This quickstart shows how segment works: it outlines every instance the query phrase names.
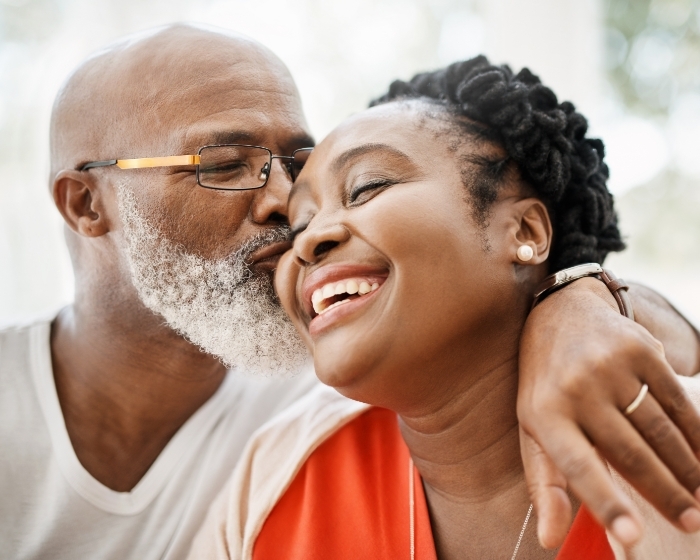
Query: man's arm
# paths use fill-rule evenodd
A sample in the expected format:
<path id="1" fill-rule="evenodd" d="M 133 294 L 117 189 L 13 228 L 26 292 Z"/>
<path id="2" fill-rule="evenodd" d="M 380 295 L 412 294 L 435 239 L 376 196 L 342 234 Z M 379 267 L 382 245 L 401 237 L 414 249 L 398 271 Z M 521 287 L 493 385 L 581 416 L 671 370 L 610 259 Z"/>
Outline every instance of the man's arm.
<path id="1" fill-rule="evenodd" d="M 631 545 L 641 536 L 641 519 L 631 502 L 613 483 L 601 455 L 673 524 L 686 531 L 700 530 L 700 461 L 700 416 L 680 385 L 670 364 L 685 376 L 695 374 L 700 366 L 700 341 L 694 328 L 654 291 L 635 285 L 630 292 L 638 325 L 620 314 L 615 301 L 601 281 L 586 277 L 554 293 L 534 309 L 526 323 L 521 342 L 518 414 L 521 424 L 522 455 L 530 490 L 538 515 L 538 534 L 543 545 L 552 548 L 560 545 L 570 527 L 572 506 L 566 489 L 571 489 L 601 523 L 622 542 Z M 638 409 L 628 417 L 621 412 L 632 402 L 645 382 L 650 392 Z"/>
<path id="2" fill-rule="evenodd" d="M 636 322 L 648 330 L 651 335 L 663 344 L 667 361 L 678 375 L 688 376 L 700 373 L 700 334 L 680 313 L 659 294 L 644 286 L 630 283 L 629 295 L 632 299 Z"/>

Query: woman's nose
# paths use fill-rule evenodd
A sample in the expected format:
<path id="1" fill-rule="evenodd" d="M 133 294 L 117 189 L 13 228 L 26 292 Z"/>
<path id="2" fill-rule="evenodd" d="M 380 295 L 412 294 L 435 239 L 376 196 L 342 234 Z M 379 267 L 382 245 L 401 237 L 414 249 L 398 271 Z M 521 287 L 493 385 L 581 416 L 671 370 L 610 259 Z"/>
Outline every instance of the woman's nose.
<path id="1" fill-rule="evenodd" d="M 314 226 L 310 224 L 307 229 L 296 237 L 293 250 L 297 261 L 300 265 L 315 264 L 333 249 L 346 241 L 350 238 L 350 234 L 346 227 L 340 224 L 334 224 L 326 226 Z"/>

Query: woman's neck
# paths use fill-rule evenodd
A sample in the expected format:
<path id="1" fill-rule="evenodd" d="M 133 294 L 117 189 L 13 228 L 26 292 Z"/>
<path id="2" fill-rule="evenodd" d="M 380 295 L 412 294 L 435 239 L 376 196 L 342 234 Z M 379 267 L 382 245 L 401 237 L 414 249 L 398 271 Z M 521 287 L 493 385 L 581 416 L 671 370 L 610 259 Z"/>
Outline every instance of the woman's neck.
<path id="1" fill-rule="evenodd" d="M 524 478 L 519 446 L 518 423 L 516 413 L 517 381 L 517 345 L 505 358 L 486 367 L 461 373 L 464 379 L 478 379 L 462 391 L 454 391 L 447 401 L 418 416 L 401 415 L 401 431 L 423 480 L 430 511 L 434 537 L 439 558 L 446 560 L 461 558 L 509 558 L 514 549 L 530 503 Z M 518 558 L 547 558 L 548 554 L 537 545 L 534 521 L 522 542 Z"/>
<path id="2" fill-rule="evenodd" d="M 449 401 L 417 417 L 401 416 L 401 427 L 403 436 L 426 483 L 437 490 L 466 499 L 476 501 L 487 499 L 500 490 L 503 484 L 512 485 L 513 478 L 522 479 L 522 471 L 518 439 L 518 424 L 516 414 L 517 380 L 517 358 L 513 357 L 493 369 L 467 389 L 451 396 Z"/>

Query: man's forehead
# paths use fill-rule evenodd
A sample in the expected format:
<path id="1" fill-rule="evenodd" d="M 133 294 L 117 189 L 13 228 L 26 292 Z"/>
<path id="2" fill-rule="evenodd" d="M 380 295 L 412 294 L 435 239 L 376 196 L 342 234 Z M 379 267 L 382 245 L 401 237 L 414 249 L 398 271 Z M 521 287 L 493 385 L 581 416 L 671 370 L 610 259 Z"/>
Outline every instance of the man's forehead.
<path id="1" fill-rule="evenodd" d="M 288 70 L 276 56 L 260 45 L 249 41 L 209 34 L 185 27 L 171 30 L 127 49 L 115 56 L 119 61 L 111 75 L 106 76 L 112 101 L 104 106 L 108 120 L 121 123 L 119 136 L 115 141 L 115 150 L 129 154 L 149 151 L 195 150 L 204 145 L 227 143 L 266 145 L 273 149 L 294 149 L 314 144 L 309 136 L 297 88 Z"/>
<path id="2" fill-rule="evenodd" d="M 197 123 L 180 134 L 179 142 L 182 149 L 192 151 L 202 147 L 217 144 L 244 144 L 256 146 L 263 146 L 277 152 L 290 152 L 300 148 L 307 148 L 315 144 L 314 140 L 307 130 L 303 123 L 285 123 L 281 126 L 270 123 L 265 123 L 258 126 L 242 127 L 240 121 L 228 127 L 210 123 Z"/>
<path id="3" fill-rule="evenodd" d="M 193 64 L 171 59 L 172 72 L 161 72 L 160 81 L 145 113 L 151 113 L 152 126 L 159 129 L 164 125 L 173 139 L 191 149 L 207 144 L 228 143 L 272 144 L 283 145 L 301 141 L 301 147 L 309 146 L 309 136 L 300 98 L 295 83 L 285 66 L 272 54 L 253 45 L 239 47 L 225 43 L 214 58 L 209 56 Z"/>
<path id="4" fill-rule="evenodd" d="M 219 67 L 201 68 L 191 73 L 178 72 L 177 80 L 163 80 L 148 107 L 161 122 L 168 121 L 185 124 L 204 122 L 199 128 L 207 128 L 234 119 L 242 122 L 242 128 L 251 128 L 262 125 L 266 122 L 279 126 L 305 126 L 301 102 L 294 84 L 288 75 L 278 75 L 271 69 L 251 68 L 248 63 L 223 68 Z"/>
<path id="5" fill-rule="evenodd" d="M 174 128 L 172 138 L 182 149 L 195 150 L 205 145 L 222 144 L 241 144 L 266 146 L 274 151 L 292 151 L 299 148 L 314 146 L 314 141 L 308 130 L 303 114 L 294 112 L 276 114 L 262 111 L 258 106 L 219 112 Z"/>

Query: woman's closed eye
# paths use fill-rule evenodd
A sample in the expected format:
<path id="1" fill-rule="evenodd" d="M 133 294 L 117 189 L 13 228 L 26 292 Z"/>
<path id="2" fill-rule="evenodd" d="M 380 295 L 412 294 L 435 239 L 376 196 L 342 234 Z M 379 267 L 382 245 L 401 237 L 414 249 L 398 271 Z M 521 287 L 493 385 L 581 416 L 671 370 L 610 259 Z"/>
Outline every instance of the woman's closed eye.
<path id="1" fill-rule="evenodd" d="M 350 192 L 348 198 L 348 203 L 352 205 L 359 205 L 369 200 L 387 188 L 396 184 L 396 180 L 382 179 L 374 179 L 360 184 L 354 187 Z"/>

